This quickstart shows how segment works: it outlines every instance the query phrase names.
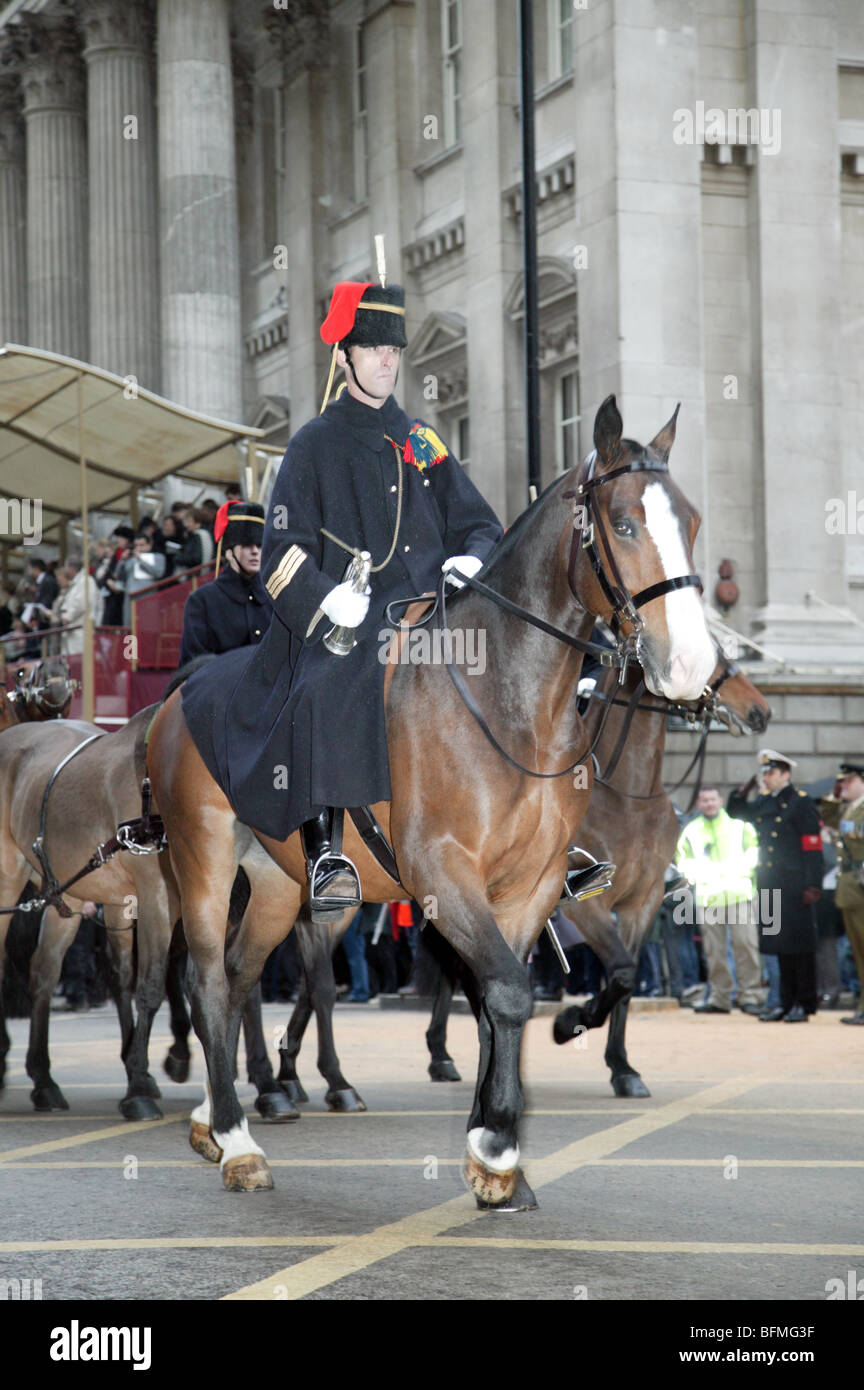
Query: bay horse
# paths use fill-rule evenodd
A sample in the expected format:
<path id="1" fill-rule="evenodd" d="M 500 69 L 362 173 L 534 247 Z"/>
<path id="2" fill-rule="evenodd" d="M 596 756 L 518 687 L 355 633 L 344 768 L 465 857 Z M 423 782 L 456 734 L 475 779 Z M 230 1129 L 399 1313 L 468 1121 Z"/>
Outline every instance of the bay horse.
<path id="1" fill-rule="evenodd" d="M 597 859 L 613 861 L 618 867 L 609 890 L 579 902 L 564 898 L 560 906 L 604 965 L 607 981 L 600 993 L 581 1005 L 571 1005 L 556 1016 L 553 1035 L 558 1044 L 610 1020 L 605 1057 L 617 1097 L 643 1097 L 651 1094 L 638 1074 L 628 1063 L 624 1040 L 629 1004 L 635 986 L 640 951 L 665 894 L 665 868 L 674 861 L 680 829 L 671 798 L 663 788 L 662 773 L 668 715 L 674 711 L 669 703 L 645 693 L 638 671 L 630 671 L 622 687 L 611 673 L 604 671 L 582 717 L 591 737 L 599 732 L 595 753 L 602 773 L 595 780 L 590 805 L 579 829 L 579 846 Z M 762 694 L 735 663 L 722 656 L 708 684 L 713 696 L 703 714 L 724 721 L 733 734 L 764 731 L 772 713 Z M 446 1028 L 458 968 L 447 952 L 435 945 L 441 968 L 427 1038 L 430 1055 L 429 1073 L 433 1080 L 460 1080 L 446 1046 Z M 679 712 L 692 717 L 697 711 L 679 704 Z"/>
<path id="2" fill-rule="evenodd" d="M 600 1026 L 611 1013 L 606 1059 L 610 1066 L 613 1091 L 620 1096 L 651 1094 L 628 1063 L 624 1043 L 627 1013 L 641 948 L 663 895 L 665 868 L 674 858 L 679 824 L 660 780 L 668 715 L 678 709 L 688 718 L 718 718 L 735 734 L 764 731 L 771 711 L 762 694 L 734 662 L 721 655 L 710 681 L 711 699 L 677 708 L 644 692 L 639 673 L 632 669 L 621 687 L 614 672 L 604 672 L 582 718 L 593 739 L 609 699 L 613 700 L 594 750 L 601 772 L 609 766 L 623 734 L 625 741 L 609 786 L 605 776 L 595 780 L 590 805 L 579 829 L 580 845 L 599 860 L 611 860 L 619 866 L 610 890 L 577 903 L 565 898 L 561 906 L 606 966 L 608 983 L 605 995 L 562 1012 L 555 1028 L 556 1041 L 567 1041 L 584 1028 Z M 430 1056 L 428 1071 L 433 1082 L 462 1080 L 446 1047 L 447 1025 L 456 982 L 465 983 L 459 960 L 429 922 L 424 927 L 429 980 L 421 984 L 435 998 L 426 1038 Z M 346 928 L 343 923 L 336 938 L 310 923 L 306 932 L 318 934 L 317 951 L 304 953 L 304 992 L 314 999 L 335 998 L 331 953 Z M 296 1060 L 310 1011 L 298 1001 L 280 1045 L 280 1082 L 295 1102 L 308 1099 L 296 1074 Z M 627 943 L 612 916 L 613 910 L 624 917 Z M 326 1059 L 332 1069 L 332 1017 Z"/>
<path id="3" fill-rule="evenodd" d="M 624 437 L 615 397 L 608 397 L 594 419 L 594 450 L 585 462 L 552 484 L 509 531 L 482 569 L 448 604 L 439 586 L 437 621 L 456 638 L 483 628 L 487 641 L 487 669 L 475 678 L 475 710 L 466 706 L 463 680 L 449 663 L 387 664 L 384 696 L 393 799 L 372 808 L 395 852 L 402 887 L 389 876 L 346 821 L 344 849 L 358 866 L 367 902 L 409 898 L 434 906 L 435 919 L 476 980 L 480 1004 L 478 1078 L 468 1127 L 466 1179 L 480 1207 L 519 1211 L 537 1205 L 519 1169 L 518 1122 L 522 1106 L 519 1064 L 522 1035 L 532 1004 L 526 958 L 561 894 L 570 842 L 589 803 L 593 773 L 574 693 L 594 617 L 610 621 L 621 636 L 618 658 L 636 654 L 650 690 L 673 699 L 698 698 L 716 661 L 691 567 L 699 516 L 668 475 L 678 410 L 647 447 Z M 232 1061 L 243 1005 L 271 950 L 284 937 L 309 890 L 299 830 L 281 842 L 239 823 L 227 795 L 210 775 L 185 724 L 179 692 L 163 704 L 152 727 L 146 759 L 181 898 L 182 915 L 192 966 L 192 1018 L 207 1061 L 210 1094 L 193 1115 L 211 1157 L 219 1157 L 225 1188 L 239 1190 L 270 1188 L 274 1183 L 263 1152 L 251 1137 L 234 1088 Z M 241 864 L 250 876 L 251 897 L 240 931 L 225 951 L 227 909 L 235 872 Z M 207 670 L 218 681 L 219 657 Z"/>
<path id="4" fill-rule="evenodd" d="M 26 1068 L 34 1084 L 30 1099 L 37 1110 L 69 1109 L 67 1100 L 51 1075 L 49 1049 L 50 1002 L 59 979 L 63 960 L 77 932 L 85 901 L 102 903 L 109 950 L 117 978 L 111 985 L 121 1028 L 121 1054 L 127 1074 L 127 1091 L 118 1107 L 126 1120 L 160 1119 L 159 1087 L 147 1068 L 152 1020 L 164 999 L 172 942 L 179 916 L 179 898 L 166 852 L 148 854 L 124 851 L 94 867 L 45 908 L 29 973 L 32 1006 Z M 42 878 L 42 867 L 33 846 L 41 827 L 44 791 L 59 763 L 78 748 L 47 794 L 43 839 L 53 875 L 61 885 L 89 863 L 98 845 L 110 842 L 120 824 L 141 815 L 145 733 L 157 707 L 151 705 L 110 735 L 83 720 L 19 725 L 0 736 L 0 906 L 13 906 L 29 880 Z M 254 1015 L 247 1019 L 247 1073 L 258 1092 L 255 1105 L 262 1119 L 278 1123 L 298 1118 L 299 1113 L 276 1080 L 260 1036 L 260 1012 L 256 1034 Z M 168 976 L 173 1042 L 164 1068 L 174 1082 L 187 1080 L 189 1056 L 177 968 L 181 947 L 174 943 L 175 966 Z M 0 914 L 0 985 L 2 978 L 10 913 Z M 0 1014 L 0 1089 L 10 1042 Z M 71 915 L 60 913 L 60 901 Z"/>
<path id="5" fill-rule="evenodd" d="M 619 1097 L 645 1097 L 651 1093 L 628 1061 L 624 1039 L 630 999 L 635 986 L 640 951 L 665 895 L 664 871 L 674 862 L 680 829 L 674 807 L 663 786 L 662 773 L 669 704 L 640 692 L 639 674 L 632 672 L 622 689 L 601 674 L 584 718 L 587 730 L 593 729 L 607 717 L 597 751 L 602 769 L 612 754 L 628 717 L 628 706 L 634 695 L 639 696 L 621 758 L 611 775 L 596 778 L 590 807 L 580 830 L 580 845 L 592 854 L 614 860 L 618 866 L 610 891 L 582 902 L 564 901 L 560 910 L 571 919 L 602 962 L 608 981 L 603 990 L 583 1005 L 571 1005 L 556 1016 L 552 1035 L 560 1045 L 572 1039 L 577 1032 L 601 1026 L 609 1018 L 605 1060 L 610 1069 L 612 1089 Z M 711 684 L 719 714 L 727 712 L 726 721 L 732 733 L 763 732 L 772 715 L 765 698 L 735 663 L 723 660 L 715 671 Z"/>

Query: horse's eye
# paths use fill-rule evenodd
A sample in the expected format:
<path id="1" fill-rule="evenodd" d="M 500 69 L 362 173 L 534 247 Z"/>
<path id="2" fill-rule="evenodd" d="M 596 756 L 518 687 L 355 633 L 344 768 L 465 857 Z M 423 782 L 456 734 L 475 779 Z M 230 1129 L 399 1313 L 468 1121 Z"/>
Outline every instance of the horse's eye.
<path id="1" fill-rule="evenodd" d="M 622 518 L 612 522 L 612 527 L 615 534 L 622 537 L 633 538 L 636 533 L 635 524 L 627 518 Z"/>

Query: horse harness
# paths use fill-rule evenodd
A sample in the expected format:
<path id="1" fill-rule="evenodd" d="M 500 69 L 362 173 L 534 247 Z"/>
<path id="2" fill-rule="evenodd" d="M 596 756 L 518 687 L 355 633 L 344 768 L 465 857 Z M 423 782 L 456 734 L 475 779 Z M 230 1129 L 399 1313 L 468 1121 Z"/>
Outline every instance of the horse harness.
<path id="1" fill-rule="evenodd" d="M 99 845 L 82 868 L 61 885 L 53 872 L 45 845 L 45 837 L 49 794 L 58 776 L 65 766 L 85 748 L 105 735 L 97 732 L 85 739 L 68 753 L 55 768 L 44 789 L 41 804 L 39 834 L 31 847 L 44 876 L 41 891 L 37 897 L 11 907 L 0 908 L 0 915 L 37 910 L 53 905 L 61 917 L 68 918 L 75 915 L 63 900 L 62 894 L 82 878 L 101 867 L 122 850 L 139 855 L 161 852 L 168 845 L 161 817 L 152 813 L 152 795 L 149 777 L 145 776 L 141 786 L 142 808 L 140 816 L 120 823 L 112 837 Z M 132 930 L 132 924 L 128 927 L 107 929 L 117 931 Z"/>

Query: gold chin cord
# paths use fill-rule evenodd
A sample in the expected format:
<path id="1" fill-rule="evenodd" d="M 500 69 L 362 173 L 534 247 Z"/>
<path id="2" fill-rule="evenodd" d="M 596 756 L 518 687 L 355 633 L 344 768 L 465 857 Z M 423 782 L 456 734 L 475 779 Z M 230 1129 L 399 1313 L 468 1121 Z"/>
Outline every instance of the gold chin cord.
<path id="1" fill-rule="evenodd" d="M 323 413 L 328 403 L 329 399 L 336 367 L 336 358 L 339 346 L 338 342 L 333 345 L 329 373 L 327 383 L 323 400 L 319 415 Z"/>

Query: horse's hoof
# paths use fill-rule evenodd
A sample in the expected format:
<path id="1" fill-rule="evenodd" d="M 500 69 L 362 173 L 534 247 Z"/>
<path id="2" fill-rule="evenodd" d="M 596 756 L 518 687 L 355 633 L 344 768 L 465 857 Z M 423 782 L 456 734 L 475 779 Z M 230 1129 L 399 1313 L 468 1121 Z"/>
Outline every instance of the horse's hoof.
<path id="1" fill-rule="evenodd" d="M 213 1163 L 220 1163 L 222 1156 L 222 1150 L 216 1143 L 208 1126 L 204 1125 L 199 1122 L 193 1121 L 190 1128 L 189 1139 L 190 1145 L 197 1154 L 206 1160 Z"/>
<path id="2" fill-rule="evenodd" d="M 173 1082 L 181 1084 L 187 1081 L 190 1073 L 190 1057 L 179 1058 L 170 1051 L 166 1055 L 163 1065 L 165 1072 Z"/>
<path id="3" fill-rule="evenodd" d="M 650 1097 L 651 1093 L 637 1072 L 612 1074 L 611 1083 L 616 1096 L 626 1098 L 639 1098 Z"/>
<path id="4" fill-rule="evenodd" d="M 295 1121 L 302 1116 L 282 1089 L 272 1092 L 260 1094 L 255 1101 L 255 1107 L 263 1121 L 274 1123 L 284 1123 Z"/>
<path id="5" fill-rule="evenodd" d="M 428 1069 L 431 1080 L 441 1082 L 450 1081 L 459 1083 L 462 1079 L 451 1059 L 430 1062 Z"/>
<path id="6" fill-rule="evenodd" d="M 222 1166 L 223 1186 L 228 1191 L 248 1191 L 271 1190 L 274 1185 L 272 1174 L 265 1159 L 260 1154 L 248 1154 L 226 1160 Z"/>
<path id="7" fill-rule="evenodd" d="M 161 1092 L 154 1077 L 148 1073 L 145 1078 L 144 1089 L 141 1094 L 145 1095 L 155 1100 L 161 1099 Z"/>
<path id="8" fill-rule="evenodd" d="M 571 1041 L 576 1035 L 576 1030 L 584 1028 L 581 1007 L 573 1006 L 562 1011 L 556 1015 L 553 1025 L 553 1038 L 556 1044 L 562 1045 Z"/>
<path id="9" fill-rule="evenodd" d="M 150 1095 L 134 1095 L 124 1097 L 119 1103 L 118 1107 L 123 1118 L 129 1121 L 156 1120 L 163 1118 L 162 1112 Z"/>
<path id="10" fill-rule="evenodd" d="M 297 1078 L 286 1080 L 279 1080 L 279 1085 L 292 1102 L 296 1104 L 308 1103 L 309 1098 L 307 1094 Z"/>
<path id="11" fill-rule="evenodd" d="M 509 1213 L 514 1213 L 523 1211 L 536 1210 L 538 1205 L 535 1195 L 525 1179 L 521 1168 L 516 1168 L 516 1182 L 511 1196 L 503 1201 L 498 1203 L 485 1201 L 475 1193 L 475 1200 L 479 1210 Z"/>
<path id="12" fill-rule="evenodd" d="M 469 1147 L 463 1172 L 464 1178 L 469 1188 L 473 1193 L 481 1209 L 504 1208 L 515 1193 L 520 1172 L 518 1168 L 502 1172 L 496 1172 L 490 1169 L 472 1153 Z"/>
<path id="13" fill-rule="evenodd" d="M 329 1090 L 324 1097 L 330 1111 L 341 1112 L 365 1112 L 367 1108 L 363 1100 L 352 1086 L 342 1090 Z"/>
<path id="14" fill-rule="evenodd" d="M 30 1098 L 35 1110 L 41 1112 L 56 1110 L 69 1110 L 69 1105 L 60 1089 L 54 1082 L 45 1085 L 35 1087 L 30 1094 Z"/>

